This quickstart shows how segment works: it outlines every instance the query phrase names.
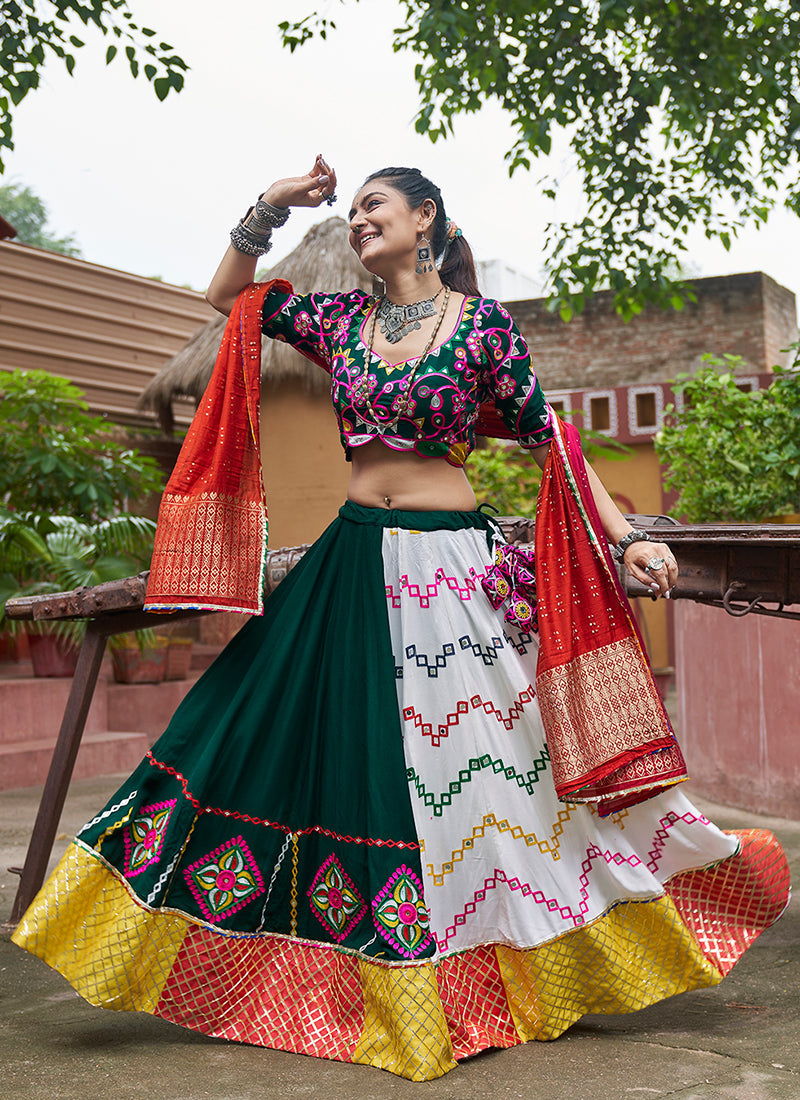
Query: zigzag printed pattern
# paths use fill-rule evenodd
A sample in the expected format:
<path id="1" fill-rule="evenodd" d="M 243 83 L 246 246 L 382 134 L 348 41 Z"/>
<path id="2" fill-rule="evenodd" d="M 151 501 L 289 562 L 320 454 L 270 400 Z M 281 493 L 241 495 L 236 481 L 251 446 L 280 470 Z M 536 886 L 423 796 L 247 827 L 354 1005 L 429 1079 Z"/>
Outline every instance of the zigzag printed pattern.
<path id="1" fill-rule="evenodd" d="M 456 656 L 456 649 L 453 642 L 443 643 L 440 653 L 432 655 L 417 652 L 417 646 L 413 644 L 405 647 L 405 656 L 409 661 L 413 661 L 417 668 L 425 669 L 429 678 L 437 678 L 440 672 L 446 668 L 450 658 Z M 458 645 L 461 651 L 471 650 L 474 656 L 481 659 L 484 665 L 492 667 L 498 659 L 498 654 L 503 648 L 503 640 L 498 637 L 492 637 L 490 645 L 484 647 L 478 642 L 474 642 L 468 634 L 458 638 Z M 404 674 L 403 665 L 396 666 L 396 678 L 403 678 Z"/>
<path id="2" fill-rule="evenodd" d="M 503 635 L 504 641 L 515 649 L 520 656 L 527 655 L 533 642 L 533 635 L 529 632 L 520 630 L 517 635 L 516 639 L 504 631 Z"/>
<path id="3" fill-rule="evenodd" d="M 427 869 L 435 886 L 443 886 L 445 875 L 453 872 L 456 864 L 463 860 L 465 852 L 471 852 L 475 847 L 475 841 L 485 838 L 487 828 L 495 828 L 501 833 L 509 833 L 516 840 L 522 840 L 527 847 L 537 847 L 542 854 L 549 854 L 554 862 L 560 860 L 561 835 L 577 807 L 574 803 L 558 811 L 556 821 L 550 826 L 551 836 L 546 839 L 541 839 L 533 832 L 526 833 L 520 825 L 511 825 L 507 819 L 498 821 L 494 814 L 485 815 L 481 825 L 473 827 L 472 835 L 464 839 L 460 848 L 452 850 L 450 860 L 443 863 L 440 871 L 436 872 L 433 864 L 426 864 Z"/>
<path id="4" fill-rule="evenodd" d="M 562 920 L 571 922 L 574 928 L 585 924 L 585 915 L 588 910 L 588 875 L 592 862 L 598 859 L 634 867 L 641 865 L 641 861 L 635 853 L 626 856 L 608 851 L 601 852 L 595 845 L 587 850 L 587 858 L 583 865 L 584 873 L 581 877 L 582 888 L 580 892 L 582 900 L 577 914 L 568 903 L 563 903 L 554 897 L 548 897 L 529 882 L 523 882 L 517 877 L 509 878 L 506 872 L 499 868 L 495 868 L 494 874 L 486 878 L 482 888 L 474 892 L 472 901 L 467 902 L 462 912 L 455 915 L 452 925 L 447 928 L 442 939 L 437 938 L 439 949 L 446 950 L 448 942 L 456 934 L 457 928 L 465 923 L 467 918 L 475 913 L 479 903 L 484 902 L 488 893 L 504 884 L 513 892 L 519 891 L 523 897 L 529 897 L 536 905 L 545 905 L 550 912 L 558 912 Z M 644 897 L 626 900 L 645 901 Z M 662 890 L 653 897 L 664 895 Z"/>
<path id="5" fill-rule="evenodd" d="M 489 753 L 477 758 L 469 759 L 467 768 L 460 769 L 457 780 L 450 781 L 448 791 L 443 792 L 438 799 L 433 793 L 428 791 L 413 767 L 407 768 L 407 778 L 414 783 L 418 796 L 426 806 L 433 809 L 434 816 L 440 817 L 445 806 L 449 807 L 452 803 L 453 797 L 461 793 L 463 786 L 470 782 L 474 775 L 490 767 L 495 774 L 503 774 L 507 780 L 516 782 L 517 786 L 524 789 L 532 796 L 541 774 L 545 772 L 550 758 L 545 745 L 538 760 L 533 762 L 533 769 L 524 774 L 517 771 L 513 765 L 506 765 L 501 758 L 493 759 Z"/>
<path id="6" fill-rule="evenodd" d="M 487 715 L 494 715 L 507 731 L 513 731 L 514 724 L 524 716 L 525 705 L 531 703 L 535 697 L 534 687 L 530 684 L 521 692 L 509 709 L 507 716 L 503 715 L 502 709 L 498 709 L 491 700 L 483 700 L 480 694 L 473 695 L 469 701 L 463 700 L 458 701 L 454 712 L 448 713 L 445 721 L 439 724 L 438 733 L 433 733 L 432 723 L 425 721 L 422 715 L 417 712 L 415 706 L 406 706 L 401 713 L 405 722 L 412 721 L 423 737 L 430 737 L 432 746 L 438 747 L 442 739 L 449 736 L 450 729 L 459 725 L 462 715 L 469 713 L 470 709 L 482 708 Z"/>
<path id="7" fill-rule="evenodd" d="M 403 595 L 407 598 L 418 600 L 421 608 L 430 608 L 431 600 L 439 596 L 443 582 L 446 592 L 454 593 L 461 601 L 469 601 L 478 590 L 483 595 L 482 589 L 478 588 L 484 575 L 471 568 L 469 575 L 464 578 L 463 584 L 459 582 L 455 576 L 446 576 L 443 568 L 438 568 L 433 583 L 423 585 L 409 582 L 407 573 L 399 577 L 398 590 L 390 583 L 385 586 L 386 596 L 393 608 L 400 609 Z"/>
<path id="8" fill-rule="evenodd" d="M 689 824 L 698 823 L 704 825 L 711 825 L 709 820 L 704 814 L 687 812 L 680 816 L 672 812 L 661 819 L 653 840 L 653 844 L 648 854 L 649 859 L 646 865 L 649 871 L 655 874 L 663 854 L 663 850 L 669 837 L 669 830 L 680 821 Z"/>
<path id="9" fill-rule="evenodd" d="M 483 887 L 475 892 L 471 901 L 467 902 L 462 911 L 454 916 L 453 924 L 448 927 L 442 940 L 436 939 L 442 951 L 459 927 L 465 924 L 467 918 L 476 912 L 478 904 L 486 900 L 487 893 L 505 883 L 511 891 L 520 891 L 523 897 L 529 897 L 538 905 L 546 905 L 549 911 L 558 912 L 562 919 L 572 921 L 574 928 L 584 924 L 589 908 L 589 895 L 590 877 L 595 863 L 626 865 L 633 868 L 643 866 L 643 860 L 633 851 L 628 855 L 592 844 L 587 849 L 581 868 L 579 897 L 581 901 L 577 912 L 567 903 L 554 898 L 547 898 L 541 890 L 534 890 L 532 885 L 508 874 L 500 868 L 495 868 L 494 875 L 484 880 Z M 648 869 L 655 874 L 663 852 L 664 842 L 670 829 L 680 821 L 710 825 L 709 820 L 702 815 L 689 813 L 679 816 L 671 812 L 661 819 L 653 841 Z M 497 822 L 492 815 L 487 815 L 483 825 L 473 830 L 473 836 L 483 836 L 486 824 L 493 825 L 528 843 L 540 843 L 534 840 L 530 842 L 519 826 L 511 827 L 507 821 Z M 427 865 L 437 885 L 442 885 L 445 874 L 453 870 L 452 863 L 443 864 L 441 875 L 434 874 L 432 865 Z M 453 862 L 458 862 L 463 855 L 463 851 L 472 848 L 473 838 L 465 841 L 460 854 L 453 852 Z M 720 863 L 724 863 L 731 857 L 724 857 L 697 869 L 702 870 Z M 648 900 L 640 898 L 624 900 Z"/>

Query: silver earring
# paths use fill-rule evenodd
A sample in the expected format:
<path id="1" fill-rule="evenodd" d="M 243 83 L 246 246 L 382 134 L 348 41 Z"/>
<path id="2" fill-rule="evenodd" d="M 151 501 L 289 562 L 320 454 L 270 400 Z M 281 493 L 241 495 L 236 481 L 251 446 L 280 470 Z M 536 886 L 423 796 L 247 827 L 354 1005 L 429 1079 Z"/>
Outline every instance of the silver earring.
<path id="1" fill-rule="evenodd" d="M 417 274 L 425 274 L 433 271 L 432 255 L 430 243 L 427 238 L 423 235 L 417 246 L 417 261 L 415 270 Z"/>

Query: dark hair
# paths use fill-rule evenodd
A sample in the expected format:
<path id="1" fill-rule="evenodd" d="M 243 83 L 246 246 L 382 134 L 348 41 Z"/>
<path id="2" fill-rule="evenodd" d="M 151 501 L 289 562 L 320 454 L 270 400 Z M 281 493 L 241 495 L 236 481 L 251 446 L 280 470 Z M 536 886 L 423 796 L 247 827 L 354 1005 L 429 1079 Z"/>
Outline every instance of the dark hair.
<path id="1" fill-rule="evenodd" d="M 473 256 L 469 245 L 463 236 L 456 236 L 451 241 L 447 241 L 447 217 L 440 189 L 416 168 L 390 167 L 370 174 L 364 183 L 380 179 L 390 181 L 392 186 L 403 195 L 411 209 L 418 209 L 426 199 L 430 199 L 436 204 L 436 213 L 432 228 L 431 242 L 434 256 L 441 259 L 439 274 L 442 281 L 452 289 L 470 296 L 478 296 L 479 292 Z"/>

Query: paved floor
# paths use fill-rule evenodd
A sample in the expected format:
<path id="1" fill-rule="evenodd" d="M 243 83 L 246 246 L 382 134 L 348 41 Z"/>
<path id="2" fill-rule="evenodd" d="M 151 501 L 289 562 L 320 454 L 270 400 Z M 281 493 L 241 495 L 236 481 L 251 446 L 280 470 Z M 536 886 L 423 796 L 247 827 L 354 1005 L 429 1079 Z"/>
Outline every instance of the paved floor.
<path id="1" fill-rule="evenodd" d="M 662 1097 L 684 1100 L 798 1100 L 800 1094 L 800 907 L 796 902 L 778 924 L 766 932 L 720 987 L 677 997 L 636 1014 L 616 1017 L 588 1017 L 553 1043 L 533 1043 L 472 1058 L 438 1081 L 416 1084 L 377 1070 L 228 1043 L 199 1036 L 144 1015 L 105 1012 L 85 1004 L 60 976 L 4 939 L 0 943 L 0 1100 L 309 1100 L 390 1100 L 421 1097 L 425 1100 L 645 1100 Z M 0 793 L 0 921 L 7 920 L 17 880 L 5 868 L 22 862 L 38 801 L 38 789 Z M 59 855 L 72 835 L 118 785 L 119 777 L 75 782 L 68 801 L 57 846 Z M 766 819 L 696 801 L 723 827 L 771 827 L 785 845 L 796 876 L 800 859 L 800 822 Z"/>

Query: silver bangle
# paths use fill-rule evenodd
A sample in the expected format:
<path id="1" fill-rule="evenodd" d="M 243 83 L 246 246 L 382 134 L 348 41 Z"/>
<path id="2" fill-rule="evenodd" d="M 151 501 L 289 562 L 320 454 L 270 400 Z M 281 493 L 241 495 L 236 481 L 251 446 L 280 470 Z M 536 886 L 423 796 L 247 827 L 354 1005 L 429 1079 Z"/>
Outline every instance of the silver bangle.
<path id="1" fill-rule="evenodd" d="M 635 529 L 623 536 L 612 550 L 613 557 L 618 561 L 622 561 L 627 548 L 635 542 L 640 541 L 650 541 L 650 537 L 648 533 L 644 531 Z"/>
<path id="2" fill-rule="evenodd" d="M 253 221 L 260 227 L 272 229 L 282 227 L 290 216 L 291 208 L 278 208 L 260 198 L 252 209 L 245 216 L 245 222 Z"/>
<path id="3" fill-rule="evenodd" d="M 241 221 L 231 230 L 230 237 L 232 246 L 238 251 L 244 254 L 256 257 L 266 254 L 272 247 L 270 236 L 271 232 L 263 235 L 257 235 L 247 229 Z"/>

